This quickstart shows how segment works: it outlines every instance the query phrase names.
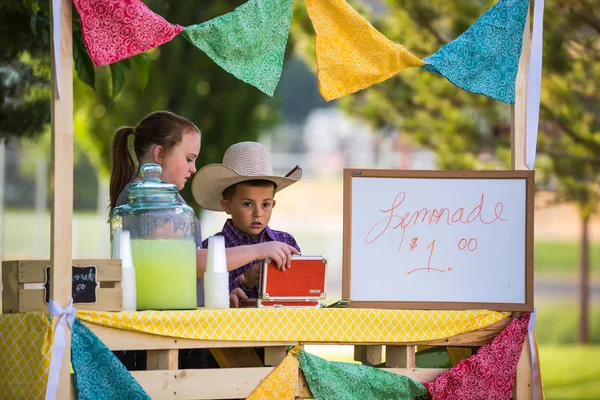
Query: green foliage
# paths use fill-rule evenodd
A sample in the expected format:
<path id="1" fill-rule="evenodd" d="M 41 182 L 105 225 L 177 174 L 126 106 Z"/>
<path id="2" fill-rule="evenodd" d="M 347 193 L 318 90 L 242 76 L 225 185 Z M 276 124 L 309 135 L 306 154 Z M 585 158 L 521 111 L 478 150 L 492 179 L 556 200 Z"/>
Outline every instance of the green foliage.
<path id="1" fill-rule="evenodd" d="M 545 59 L 542 92 L 541 117 L 543 134 L 538 143 L 540 152 L 548 154 L 551 160 L 548 167 L 557 180 L 559 190 L 559 200 L 574 201 L 579 205 L 582 218 L 587 219 L 597 210 L 600 203 L 600 13 L 590 0 L 572 0 L 566 1 L 550 0 L 546 7 L 544 54 Z"/>
<path id="2" fill-rule="evenodd" d="M 40 133 L 44 124 L 48 123 L 50 119 L 49 91 L 48 84 L 50 73 L 49 57 L 47 57 L 48 37 L 47 33 L 48 25 L 48 20 L 38 15 L 45 11 L 43 6 L 31 1 L 22 3 L 16 1 L 0 3 L 0 140 L 13 136 L 34 137 Z"/>

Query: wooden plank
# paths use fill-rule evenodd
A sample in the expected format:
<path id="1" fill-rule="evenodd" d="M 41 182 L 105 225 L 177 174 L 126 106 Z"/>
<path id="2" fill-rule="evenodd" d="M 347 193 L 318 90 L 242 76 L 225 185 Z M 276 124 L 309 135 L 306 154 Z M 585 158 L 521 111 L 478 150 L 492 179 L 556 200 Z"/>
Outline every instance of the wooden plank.
<path id="1" fill-rule="evenodd" d="M 265 363 L 264 361 L 265 366 L 271 366 L 275 367 L 279 365 L 287 355 L 287 350 L 288 346 L 271 346 L 264 348 L 264 357 Z"/>
<path id="2" fill-rule="evenodd" d="M 71 298 L 72 278 L 71 280 L 73 201 L 73 80 L 72 67 L 73 63 L 72 40 L 72 0 L 60 0 L 59 27 L 54 26 L 53 15 L 55 11 L 52 2 L 50 22 L 51 49 L 59 49 L 60 69 L 55 64 L 54 58 L 51 54 L 51 86 L 52 90 L 51 109 L 51 146 L 52 150 L 51 161 L 51 227 L 50 256 L 52 268 L 50 298 L 63 307 L 67 306 Z M 65 335 L 65 347 L 62 362 L 57 393 L 57 398 L 66 399 L 70 397 L 70 366 L 71 332 L 66 328 Z M 54 43 L 54 29 L 60 29 L 60 43 Z M 58 85 L 60 85 L 60 100 L 58 96 Z M 55 78 L 60 76 L 60 84 Z"/>
<path id="3" fill-rule="evenodd" d="M 390 368 L 416 368 L 416 346 L 412 345 L 397 346 L 395 345 L 386 345 L 386 366 Z"/>
<path id="4" fill-rule="evenodd" d="M 531 52 L 531 34 L 530 11 L 527 15 L 523 38 L 523 42 L 521 54 L 516 81 L 515 92 L 515 103 L 511 108 L 512 119 L 511 130 L 511 169 L 516 170 L 527 170 L 526 159 L 526 124 L 527 90 L 530 58 Z"/>
<path id="5" fill-rule="evenodd" d="M 85 266 L 94 265 L 97 267 L 96 282 L 122 281 L 121 260 L 115 259 L 82 259 L 72 261 L 72 265 L 77 266 Z M 50 260 L 19 260 L 19 283 L 44 283 L 45 279 L 44 270 L 46 266 L 50 264 Z"/>
<path id="6" fill-rule="evenodd" d="M 19 284 L 18 283 L 18 266 L 16 261 L 6 261 L 2 263 L 2 282 L 3 286 L 2 297 L 2 313 L 17 313 L 19 308 L 18 303 Z"/>
<path id="7" fill-rule="evenodd" d="M 382 370 L 392 373 L 405 376 L 422 383 L 434 381 L 439 375 L 448 370 L 443 368 L 379 368 Z M 303 373 L 299 371 L 298 387 L 297 394 L 298 398 L 305 399 L 313 398 Z"/>
<path id="8" fill-rule="evenodd" d="M 119 286 L 114 288 L 97 288 L 97 297 L 98 301 L 95 303 L 76 303 L 76 308 L 80 310 L 105 311 L 122 311 L 122 291 Z M 49 306 L 44 303 L 44 289 L 19 289 L 19 312 L 47 312 Z"/>
<path id="9" fill-rule="evenodd" d="M 372 366 L 382 364 L 382 357 L 383 345 L 354 345 L 354 360 L 362 362 L 363 364 Z"/>
<path id="10" fill-rule="evenodd" d="M 210 351 L 221 368 L 232 368 L 255 367 L 263 367 L 264 365 L 260 359 L 254 347 L 245 347 L 243 348 L 211 348 Z"/>
<path id="11" fill-rule="evenodd" d="M 531 351 L 528 338 L 526 337 L 523 344 L 523 349 L 517 367 L 515 386 L 513 392 L 513 398 L 516 400 L 532 400 L 532 376 Z"/>
<path id="12" fill-rule="evenodd" d="M 203 340 L 183 339 L 111 328 L 83 321 L 84 325 L 90 329 L 110 350 L 150 350 L 196 348 L 212 348 L 227 347 L 231 348 L 248 347 L 285 346 L 300 344 L 297 342 L 259 342 Z"/>
<path id="13" fill-rule="evenodd" d="M 152 399 L 236 399 L 248 397 L 254 390 L 272 371 L 274 367 L 256 368 L 210 369 L 200 369 L 180 370 L 171 372 L 167 371 L 131 371 L 132 374 Z"/>
<path id="14" fill-rule="evenodd" d="M 178 370 L 178 356 L 179 350 L 175 349 L 171 349 L 169 350 L 149 350 L 147 353 L 147 370 Z"/>

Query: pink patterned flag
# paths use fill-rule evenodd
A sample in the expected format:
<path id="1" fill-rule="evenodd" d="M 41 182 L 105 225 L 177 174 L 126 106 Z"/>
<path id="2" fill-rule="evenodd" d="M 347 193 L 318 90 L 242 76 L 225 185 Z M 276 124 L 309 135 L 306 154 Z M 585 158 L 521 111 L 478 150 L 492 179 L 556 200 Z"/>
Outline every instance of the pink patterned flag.
<path id="1" fill-rule="evenodd" d="M 524 313 L 516 318 L 490 343 L 480 348 L 475 355 L 462 361 L 451 369 L 438 376 L 433 382 L 424 384 L 428 389 L 432 400 L 506 399 L 510 399 L 516 375 L 517 364 L 521 356 L 524 340 L 527 335 L 530 313 Z"/>
<path id="2" fill-rule="evenodd" d="M 171 24 L 151 10 L 139 0 L 73 0 L 80 15 L 82 34 L 89 55 L 96 66 L 100 66 L 113 63 L 138 54 L 169 41 L 183 30 L 183 26 Z"/>

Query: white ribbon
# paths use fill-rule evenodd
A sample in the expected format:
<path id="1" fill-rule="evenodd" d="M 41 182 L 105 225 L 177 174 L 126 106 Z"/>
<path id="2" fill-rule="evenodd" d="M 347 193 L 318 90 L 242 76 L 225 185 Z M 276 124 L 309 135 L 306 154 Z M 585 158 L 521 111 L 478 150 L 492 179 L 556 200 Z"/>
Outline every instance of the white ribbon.
<path id="1" fill-rule="evenodd" d="M 534 307 L 534 311 L 530 314 L 530 319 L 528 327 L 528 338 L 530 347 L 531 355 L 532 384 L 532 400 L 541 400 L 542 394 L 539 362 L 535 340 L 534 336 L 534 332 L 536 316 L 536 310 Z"/>
<path id="2" fill-rule="evenodd" d="M 535 164 L 537 140 L 539 125 L 540 96 L 541 90 L 542 64 L 543 30 L 544 0 L 535 0 L 534 4 L 533 23 L 532 41 L 529 70 L 527 91 L 526 128 L 526 164 L 529 169 L 533 169 Z"/>
<path id="3" fill-rule="evenodd" d="M 56 91 L 57 98 L 60 99 L 60 60 L 61 38 L 61 4 L 62 0 L 53 0 L 52 3 L 53 32 L 53 49 L 52 49 L 54 60 L 54 67 Z"/>
<path id="4" fill-rule="evenodd" d="M 61 316 L 54 329 L 54 340 L 51 351 L 51 358 L 47 386 L 45 400 L 54 400 L 56 397 L 59 381 L 61 365 L 66 345 L 65 336 L 65 330 L 67 323 L 71 329 L 76 316 L 76 310 L 73 306 L 73 300 L 72 297 L 69 303 L 64 309 L 53 300 L 50 300 L 49 309 L 49 313 L 53 316 Z"/>

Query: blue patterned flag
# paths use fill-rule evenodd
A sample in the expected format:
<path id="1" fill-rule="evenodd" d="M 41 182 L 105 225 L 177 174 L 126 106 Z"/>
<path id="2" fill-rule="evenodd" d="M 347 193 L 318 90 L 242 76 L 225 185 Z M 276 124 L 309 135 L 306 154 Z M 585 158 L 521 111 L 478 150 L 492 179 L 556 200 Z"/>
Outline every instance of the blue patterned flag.
<path id="1" fill-rule="evenodd" d="M 458 38 L 442 47 L 433 55 L 424 59 L 427 64 L 421 67 L 430 72 L 442 75 L 456 85 L 471 92 L 483 94 L 509 104 L 515 104 L 515 85 L 522 45 L 523 34 L 530 0 L 500 0 L 462 34 Z"/>
<path id="2" fill-rule="evenodd" d="M 71 354 L 78 400 L 151 400 L 144 390 L 114 354 L 101 342 L 99 338 L 77 319 L 73 323 Z"/>

